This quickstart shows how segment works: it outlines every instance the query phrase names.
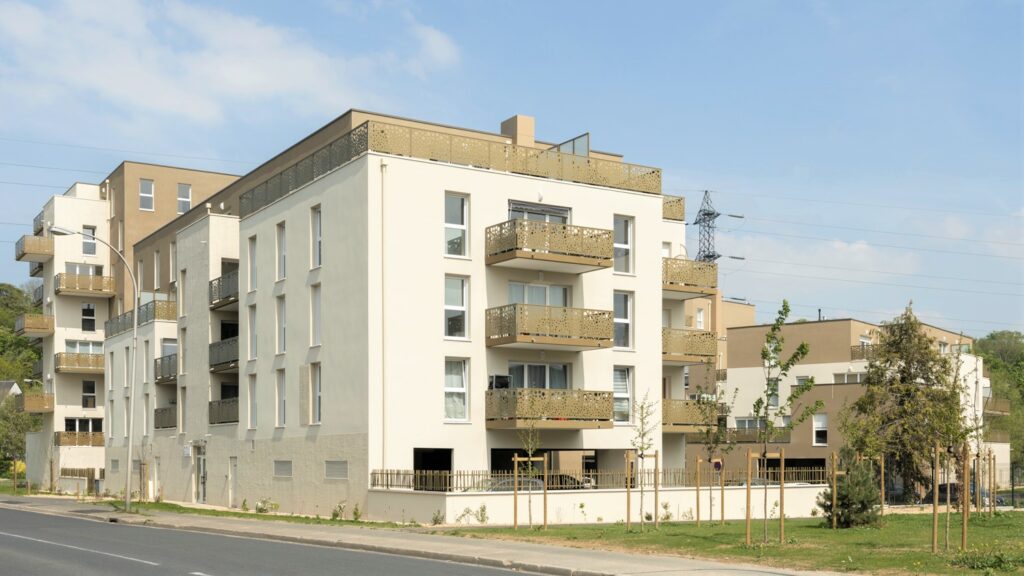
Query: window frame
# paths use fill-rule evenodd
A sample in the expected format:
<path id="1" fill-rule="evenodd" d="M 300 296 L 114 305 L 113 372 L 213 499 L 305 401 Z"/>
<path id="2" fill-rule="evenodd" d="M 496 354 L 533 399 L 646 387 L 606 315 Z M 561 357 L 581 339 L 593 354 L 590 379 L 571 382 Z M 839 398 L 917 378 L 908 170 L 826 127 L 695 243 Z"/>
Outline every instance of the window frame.
<path id="1" fill-rule="evenodd" d="M 258 282 L 257 249 L 257 235 L 253 235 L 248 238 L 248 292 L 256 291 Z"/>
<path id="2" fill-rule="evenodd" d="M 635 219 L 630 216 L 615 214 L 613 217 L 613 271 L 617 274 L 635 275 L 634 256 L 634 252 L 633 247 L 635 243 Z M 626 224 L 626 243 L 621 243 L 617 241 L 615 228 L 620 220 Z M 625 269 L 620 269 L 620 260 L 616 252 L 623 249 L 625 257 L 623 261 Z"/>
<path id="3" fill-rule="evenodd" d="M 177 183 L 177 200 L 176 209 L 178 215 L 183 215 L 191 209 L 192 205 L 192 186 L 188 183 Z M 187 193 L 187 197 L 183 198 L 182 195 L 183 185 Z M 182 211 L 182 202 L 187 202 L 187 207 Z"/>
<path id="4" fill-rule="evenodd" d="M 470 421 L 470 401 L 469 380 L 470 376 L 469 367 L 469 358 L 445 357 L 445 370 L 442 378 L 443 382 L 443 400 L 444 422 L 453 423 L 466 423 Z M 458 417 L 449 416 L 447 399 L 450 394 L 457 394 L 463 397 L 464 416 L 460 418 Z M 461 372 L 462 376 L 461 380 L 462 386 L 458 388 L 448 386 L 448 373 L 447 369 L 449 363 L 459 363 L 461 366 Z"/>
<path id="5" fill-rule="evenodd" d="M 256 330 L 257 324 L 257 304 L 252 304 L 248 306 L 248 356 L 247 360 L 254 360 L 257 358 L 258 348 L 258 334 Z"/>
<path id="6" fill-rule="evenodd" d="M 515 389 L 534 389 L 557 390 L 569 390 L 573 389 L 572 382 L 572 363 L 568 362 L 517 361 L 509 361 L 506 368 L 510 378 L 510 388 Z M 564 367 L 566 388 L 552 388 L 551 383 L 552 381 L 551 372 L 551 366 L 560 366 Z M 544 368 L 544 388 L 529 387 L 530 371 L 530 367 L 542 367 Z M 523 366 L 523 388 L 516 387 L 512 378 L 513 369 L 519 366 Z"/>
<path id="7" fill-rule="evenodd" d="M 80 327 L 82 332 L 96 332 L 96 308 L 95 304 L 83 302 L 81 305 L 81 317 L 80 315 L 81 322 Z M 92 328 L 87 328 L 87 322 L 92 322 Z M 87 311 L 91 311 L 91 315 L 86 314 Z"/>
<path id="8" fill-rule="evenodd" d="M 322 267 L 322 206 L 319 204 L 310 208 L 310 237 L 311 241 L 310 268 L 315 269 Z"/>
<path id="9" fill-rule="evenodd" d="M 812 414 L 812 446 L 817 447 L 828 447 L 828 413 L 823 413 L 821 414 Z M 818 442 L 818 433 L 824 431 L 824 442 Z M 819 416 L 824 420 L 823 425 L 819 423 Z"/>
<path id="10" fill-rule="evenodd" d="M 276 224 L 276 281 L 287 279 L 287 229 L 285 220 Z"/>
<path id="11" fill-rule="evenodd" d="M 139 210 L 152 212 L 155 211 L 155 181 L 151 179 L 139 178 L 139 190 L 138 194 L 139 198 Z M 143 183 L 147 182 L 149 183 L 149 189 L 148 193 L 144 193 L 144 187 Z M 144 207 L 144 199 L 148 199 L 150 206 L 149 208 Z"/>
<path id="12" fill-rule="evenodd" d="M 447 257 L 468 259 L 470 257 L 469 236 L 469 195 L 452 192 L 445 192 L 444 201 L 445 201 L 443 218 L 444 222 L 445 241 L 444 244 L 444 255 Z M 448 216 L 447 203 L 449 198 L 458 198 L 461 202 L 461 224 L 448 222 Z M 449 245 L 448 234 L 449 230 L 456 230 L 461 231 L 462 239 L 462 254 L 449 252 Z"/>
<path id="13" fill-rule="evenodd" d="M 634 328 L 633 324 L 634 312 L 634 292 L 615 290 L 613 293 L 613 349 L 618 350 L 634 350 Z M 617 311 L 615 305 L 615 297 L 623 294 L 626 298 L 626 318 L 621 318 L 617 315 Z M 618 345 L 617 338 L 617 330 L 615 330 L 620 324 L 625 325 L 627 333 L 627 341 L 625 346 Z"/>
<path id="14" fill-rule="evenodd" d="M 276 354 L 285 354 L 287 351 L 287 304 L 284 295 L 280 295 L 275 298 L 275 322 Z"/>
<path id="15" fill-rule="evenodd" d="M 613 367 L 613 425 L 631 425 L 633 422 L 633 396 L 634 368 L 631 366 L 621 366 L 617 365 Z M 625 399 L 627 403 L 627 416 L 625 420 L 621 420 L 617 419 L 614 407 L 615 400 L 620 400 Z M 615 390 L 615 376 L 618 371 L 624 371 L 626 375 L 626 391 L 624 394 Z"/>
<path id="16" fill-rule="evenodd" d="M 97 385 L 95 380 L 82 380 L 82 409 L 93 409 L 97 408 Z M 92 392 L 90 393 L 86 391 L 86 383 L 92 383 Z M 88 405 L 87 398 L 91 398 L 91 405 Z"/>
<path id="17" fill-rule="evenodd" d="M 321 283 L 310 285 L 310 332 L 309 336 L 310 342 L 309 347 L 317 347 L 322 345 L 322 298 L 323 292 Z"/>
<path id="18" fill-rule="evenodd" d="M 247 425 L 248 430 L 255 430 L 258 425 L 258 411 L 257 378 L 257 374 L 248 374 L 248 380 Z"/>
<path id="19" fill-rule="evenodd" d="M 445 339 L 465 341 L 470 339 L 469 320 L 469 277 L 465 276 L 453 275 L 446 274 L 444 278 L 445 280 L 444 291 L 444 320 L 443 333 Z M 446 299 L 448 291 L 447 284 L 449 279 L 458 280 L 461 282 L 462 305 L 449 305 Z M 462 335 L 457 335 L 449 334 L 448 330 L 449 324 L 448 311 L 462 312 Z"/>
<path id="20" fill-rule="evenodd" d="M 97 226 L 83 225 L 82 230 L 82 254 L 85 255 L 93 256 L 97 254 L 97 243 L 96 236 Z"/>
<path id="21" fill-rule="evenodd" d="M 285 371 L 284 369 L 278 369 L 275 373 L 275 428 L 285 428 L 287 425 L 287 385 Z"/>
<path id="22" fill-rule="evenodd" d="M 322 422 L 322 364 L 319 362 L 310 363 L 310 425 L 320 425 Z"/>

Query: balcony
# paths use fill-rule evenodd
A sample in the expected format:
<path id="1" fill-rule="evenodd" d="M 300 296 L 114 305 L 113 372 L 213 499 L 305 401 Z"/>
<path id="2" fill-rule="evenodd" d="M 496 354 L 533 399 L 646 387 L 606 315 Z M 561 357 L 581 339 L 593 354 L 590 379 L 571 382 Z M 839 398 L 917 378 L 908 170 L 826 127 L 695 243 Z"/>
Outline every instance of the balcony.
<path id="1" fill-rule="evenodd" d="M 716 369 L 716 382 L 727 382 L 727 369 Z"/>
<path id="2" fill-rule="evenodd" d="M 41 212 L 35 216 L 33 220 L 33 233 L 37 235 L 43 233 L 45 227 L 44 214 L 45 213 Z"/>
<path id="3" fill-rule="evenodd" d="M 488 429 L 543 429 L 577 430 L 611 428 L 613 424 L 613 396 L 611 392 L 603 392 L 579 390 L 523 389 L 487 390 L 485 403 L 486 425 Z"/>
<path id="4" fill-rule="evenodd" d="M 56 275 L 54 288 L 57 295 L 70 295 L 104 297 L 110 297 L 115 294 L 114 283 L 114 278 L 109 276 L 100 276 L 60 273 Z"/>
<path id="5" fill-rule="evenodd" d="M 613 347 L 613 317 L 610 311 L 517 304 L 487 309 L 485 319 L 486 345 L 490 347 L 501 346 L 513 348 L 550 349 L 580 351 Z"/>
<path id="6" fill-rule="evenodd" d="M 104 358 L 103 354 L 59 353 L 58 353 L 54 355 L 55 371 L 59 373 L 98 374 L 103 374 L 104 370 Z"/>
<path id="7" fill-rule="evenodd" d="M 301 187 L 337 169 L 369 151 L 505 172 L 660 195 L 662 187 L 662 171 L 657 168 L 514 145 L 503 138 L 488 139 L 375 121 L 367 121 L 242 194 L 240 198 L 240 216 L 244 218 Z"/>
<path id="8" fill-rule="evenodd" d="M 41 277 L 44 271 L 44 263 L 40 262 L 30 262 L 29 273 L 31 277 Z"/>
<path id="9" fill-rule="evenodd" d="M 30 393 L 32 392 L 19 395 L 15 397 L 15 411 L 36 414 L 45 414 L 54 412 L 54 395 L 51 393 Z"/>
<path id="10" fill-rule="evenodd" d="M 506 221 L 486 228 L 486 265 L 576 274 L 612 267 L 613 262 L 613 236 L 610 230 L 519 219 Z"/>
<path id="11" fill-rule="evenodd" d="M 14 327 L 16 335 L 32 338 L 42 338 L 54 334 L 54 318 L 52 315 L 36 314 L 22 314 L 16 318 Z"/>
<path id="12" fill-rule="evenodd" d="M 209 281 L 209 307 L 212 309 L 224 308 L 233 309 L 237 309 L 237 304 L 239 289 L 239 284 L 238 271 L 237 270 L 223 274 L 221 277 Z"/>
<path id="13" fill-rule="evenodd" d="M 663 219 L 666 220 L 685 222 L 685 199 L 681 197 L 667 196 L 663 196 Z"/>
<path id="14" fill-rule="evenodd" d="M 850 351 L 850 360 L 853 361 L 870 360 L 874 359 L 877 351 L 875 345 L 860 344 L 862 345 L 851 346 Z"/>
<path id="15" fill-rule="evenodd" d="M 157 384 L 176 383 L 177 378 L 178 358 L 178 354 L 173 354 L 154 359 L 154 382 Z"/>
<path id="16" fill-rule="evenodd" d="M 715 334 L 709 331 L 680 329 L 662 328 L 663 363 L 673 365 L 683 366 L 714 362 L 717 354 L 717 338 Z"/>
<path id="17" fill-rule="evenodd" d="M 989 429 L 984 431 L 984 441 L 990 443 L 1010 443 L 1010 433 L 1006 430 L 993 430 Z"/>
<path id="18" fill-rule="evenodd" d="M 32 297 L 33 305 L 37 307 L 41 307 L 43 303 L 44 299 L 44 288 L 43 284 L 38 284 L 40 285 L 34 287 L 32 293 Z"/>
<path id="19" fill-rule="evenodd" d="M 686 433 L 703 432 L 705 425 L 699 402 L 692 400 L 662 399 L 661 403 L 662 411 L 662 431 L 668 433 Z"/>
<path id="20" fill-rule="evenodd" d="M 154 410 L 154 429 L 172 429 L 176 428 L 177 422 L 177 416 L 175 407 L 166 407 L 164 408 L 158 408 Z"/>
<path id="21" fill-rule="evenodd" d="M 239 420 L 239 411 L 238 398 L 230 398 L 209 402 L 209 425 L 232 423 L 237 423 Z"/>
<path id="22" fill-rule="evenodd" d="M 663 258 L 662 270 L 663 280 L 663 298 L 673 300 L 685 300 L 695 298 L 711 297 L 717 295 L 717 263 L 698 261 L 679 258 Z"/>
<path id="23" fill-rule="evenodd" d="M 173 300 L 159 300 L 149 302 L 139 307 L 139 325 L 141 326 L 156 320 L 165 321 L 177 321 L 177 302 Z M 132 330 L 134 319 L 134 311 L 128 311 L 105 322 L 104 329 L 106 339 L 125 332 Z"/>
<path id="24" fill-rule="evenodd" d="M 211 343 L 209 346 L 209 363 L 211 372 L 237 372 L 239 356 L 239 341 L 238 336 Z"/>
<path id="25" fill-rule="evenodd" d="M 103 432 L 63 432 L 57 431 L 55 434 L 54 444 L 60 446 L 103 447 L 105 445 Z"/>
<path id="26" fill-rule="evenodd" d="M 984 399 L 984 414 L 991 416 L 1006 416 L 1010 415 L 1011 404 L 1009 398 L 1001 398 L 989 397 Z"/>
<path id="27" fill-rule="evenodd" d="M 15 249 L 16 260 L 22 262 L 46 262 L 52 259 L 54 254 L 54 241 L 52 236 L 46 236 L 24 235 L 16 242 Z"/>

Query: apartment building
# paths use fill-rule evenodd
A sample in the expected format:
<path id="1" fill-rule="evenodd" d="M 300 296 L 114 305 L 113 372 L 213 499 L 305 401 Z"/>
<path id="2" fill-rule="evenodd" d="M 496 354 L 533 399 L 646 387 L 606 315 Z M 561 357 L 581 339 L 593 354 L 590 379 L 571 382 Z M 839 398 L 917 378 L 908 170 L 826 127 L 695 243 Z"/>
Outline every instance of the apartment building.
<path id="1" fill-rule="evenodd" d="M 236 178 L 228 175 L 124 161 L 99 184 L 75 183 L 63 195 L 51 197 L 33 221 L 33 234 L 22 237 L 15 245 L 16 260 L 30 263 L 30 276 L 41 279 L 32 295 L 41 312 L 18 317 L 15 328 L 16 333 L 33 339 L 42 354 L 34 375 L 43 392 L 23 394 L 18 400 L 19 409 L 43 415 L 43 429 L 27 436 L 27 476 L 32 482 L 48 488 L 68 490 L 84 489 L 104 472 L 104 433 L 114 419 L 105 409 L 107 402 L 103 348 L 105 324 L 116 311 L 132 307 L 132 289 L 118 257 L 105 247 L 104 242 L 116 247 L 132 262 L 132 241 L 190 209 L 193 200 L 203 200 Z M 62 237 L 51 233 L 53 226 L 81 233 Z"/>
<path id="2" fill-rule="evenodd" d="M 878 340 L 878 325 L 853 319 L 818 320 L 785 324 L 781 332 L 785 339 L 784 356 L 791 354 L 801 342 L 809 343 L 809 354 L 780 381 L 778 398 L 772 398 L 770 404 L 788 398 L 792 386 L 805 379 L 814 378 L 815 386 L 801 398 L 800 405 L 811 405 L 820 400 L 823 408 L 788 433 L 780 433 L 771 444 L 773 451 L 784 447 L 788 467 L 824 467 L 832 454 L 847 444 L 840 426 L 842 410 L 863 395 L 863 383 L 874 347 Z M 728 338 L 730 354 L 726 382 L 720 382 L 720 395 L 729 401 L 735 399 L 727 421 L 738 447 L 725 457 L 727 466 L 743 466 L 747 447 L 759 452 L 756 442 L 758 431 L 764 424 L 753 416 L 753 404 L 765 390 L 765 375 L 761 353 L 770 325 L 751 325 L 728 328 Z M 924 325 L 924 329 L 940 353 L 953 355 L 963 389 L 961 402 L 965 421 L 984 425 L 986 419 L 1007 413 L 1008 407 L 1003 403 L 991 401 L 989 378 L 982 359 L 972 354 L 973 339 L 945 329 Z M 1009 463 L 1009 441 L 981 432 L 976 439 L 976 448 L 993 449 L 999 462 Z M 698 435 L 691 435 L 686 457 L 692 462 L 703 454 Z M 789 417 L 781 414 L 774 420 L 777 425 L 785 424 Z M 768 467 L 777 466 L 777 461 L 768 461 Z"/>
<path id="3" fill-rule="evenodd" d="M 683 198 L 662 196 L 660 169 L 625 163 L 620 155 L 591 149 L 588 134 L 558 144 L 536 140 L 533 118 L 515 115 L 491 133 L 351 110 L 210 198 L 204 208 L 172 222 L 135 245 L 136 256 L 145 263 L 162 253 L 160 269 L 145 269 L 144 286 L 157 286 L 150 274 L 173 280 L 174 316 L 155 313 L 141 333 L 140 392 L 136 399 L 136 463 L 124 462 L 128 440 L 122 428 L 108 429 L 107 482 L 114 491 L 128 469 L 136 471 L 146 496 L 233 506 L 269 498 L 291 513 L 325 513 L 344 500 L 372 517 L 385 517 L 371 479 L 395 472 L 508 471 L 526 430 L 536 430 L 553 465 L 563 468 L 623 470 L 635 431 L 631 405 L 647 398 L 665 423 L 653 439 L 667 466 L 683 467 L 685 433 L 695 426 L 688 386 L 691 370 L 714 370 L 717 357 L 717 268 L 686 259 Z M 108 412 L 124 414 L 126 373 L 116 369 L 108 373 Z M 111 365 L 123 366 L 131 337 L 111 328 L 104 350 Z"/>

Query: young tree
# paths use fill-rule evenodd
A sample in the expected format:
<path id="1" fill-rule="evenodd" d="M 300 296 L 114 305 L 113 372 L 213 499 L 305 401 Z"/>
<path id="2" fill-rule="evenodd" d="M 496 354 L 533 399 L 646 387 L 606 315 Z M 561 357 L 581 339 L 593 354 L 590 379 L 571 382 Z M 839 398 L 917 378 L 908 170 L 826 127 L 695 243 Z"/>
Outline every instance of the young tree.
<path id="1" fill-rule="evenodd" d="M 642 400 L 633 402 L 632 408 L 633 412 L 634 434 L 631 445 L 637 453 L 641 463 L 641 471 L 639 483 L 640 489 L 640 505 L 639 509 L 640 515 L 641 533 L 644 529 L 644 496 L 644 492 L 643 464 L 645 455 L 654 445 L 654 434 L 659 423 L 655 417 L 655 403 L 649 399 L 649 395 L 645 392 Z"/>
<path id="2" fill-rule="evenodd" d="M 731 452 L 736 446 L 733 435 L 724 421 L 726 415 L 732 411 L 738 390 L 734 389 L 731 397 L 727 402 L 723 396 L 724 391 L 716 385 L 712 388 L 709 382 L 696 387 L 697 395 L 696 404 L 700 429 L 697 435 L 699 442 L 703 445 L 706 461 L 710 463 L 717 455 L 723 456 Z M 713 510 L 714 487 L 708 483 L 708 511 Z"/>
<path id="3" fill-rule="evenodd" d="M 859 453 L 884 455 L 891 459 L 894 474 L 902 478 L 905 498 L 914 493 L 911 488 L 928 484 L 931 458 L 936 438 L 952 444 L 966 438 L 970 428 L 962 417 L 961 386 L 950 356 L 940 354 L 932 338 L 928 336 L 909 305 L 903 314 L 880 327 L 879 341 L 869 359 L 863 395 L 846 410 L 841 424 L 850 446 Z"/>
<path id="4" fill-rule="evenodd" d="M 769 444 L 779 432 L 790 431 L 822 408 L 822 401 L 817 401 L 811 405 L 804 405 L 798 399 L 814 387 L 814 378 L 808 378 L 790 387 L 789 393 L 783 403 L 780 398 L 780 384 L 782 379 L 787 377 L 792 368 L 810 352 L 807 342 L 801 342 L 787 358 L 783 351 L 785 341 L 782 335 L 782 330 L 790 313 L 789 301 L 783 300 L 782 305 L 766 336 L 761 355 L 764 367 L 765 385 L 762 395 L 754 403 L 752 413 L 759 425 L 757 438 L 762 445 L 762 458 L 766 459 Z M 766 544 L 768 540 L 768 484 L 766 480 L 763 485 L 763 539 Z M 776 425 L 775 418 L 789 415 L 789 421 Z"/>
<path id="5" fill-rule="evenodd" d="M 542 445 L 540 434 L 532 421 L 529 427 L 518 431 L 518 435 L 523 450 L 528 458 L 533 458 Z M 526 463 L 525 476 L 527 478 L 528 510 L 528 522 L 531 529 L 533 528 L 532 515 L 532 494 L 533 478 L 537 475 L 532 461 Z M 519 463 L 515 463 L 515 467 L 519 468 Z M 525 475 L 520 470 L 520 476 Z"/>
<path id="6" fill-rule="evenodd" d="M 33 414 L 17 411 L 15 408 L 16 396 L 8 396 L 0 405 L 0 460 L 7 461 L 24 461 L 26 456 L 26 434 L 39 429 L 41 422 L 41 418 Z M 35 387 L 25 384 L 19 384 L 24 393 L 37 391 Z"/>
<path id="7" fill-rule="evenodd" d="M 824 513 L 826 524 L 830 526 L 833 514 L 835 514 L 837 527 L 844 528 L 877 524 L 879 517 L 879 488 L 876 481 L 871 460 L 864 459 L 858 460 L 851 449 L 844 447 L 840 454 L 840 460 L 844 465 L 845 473 L 837 482 L 836 509 L 832 509 L 832 490 L 831 486 L 818 496 L 817 505 Z"/>

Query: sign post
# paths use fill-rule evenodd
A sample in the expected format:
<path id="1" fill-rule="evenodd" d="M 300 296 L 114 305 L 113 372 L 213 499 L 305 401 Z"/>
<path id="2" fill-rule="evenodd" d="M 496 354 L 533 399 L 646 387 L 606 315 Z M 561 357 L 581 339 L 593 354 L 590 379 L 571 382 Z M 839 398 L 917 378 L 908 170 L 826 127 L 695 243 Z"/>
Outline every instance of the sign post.
<path id="1" fill-rule="evenodd" d="M 725 519 L 724 517 L 725 513 L 724 490 L 724 464 L 722 458 L 716 458 L 711 461 L 715 470 L 717 471 L 719 477 L 720 491 L 720 524 L 724 526 Z"/>

